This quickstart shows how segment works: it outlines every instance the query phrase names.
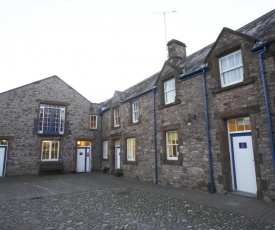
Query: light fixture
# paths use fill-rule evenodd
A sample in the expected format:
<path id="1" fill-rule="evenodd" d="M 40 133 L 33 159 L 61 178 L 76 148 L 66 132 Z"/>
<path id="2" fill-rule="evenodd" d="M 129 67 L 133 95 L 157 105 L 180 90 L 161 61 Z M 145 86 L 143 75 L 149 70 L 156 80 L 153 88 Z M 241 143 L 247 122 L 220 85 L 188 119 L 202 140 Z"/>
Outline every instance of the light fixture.
<path id="1" fill-rule="evenodd" d="M 196 115 L 194 114 L 188 114 L 188 125 L 189 127 L 192 123 L 192 120 L 196 120 Z"/>

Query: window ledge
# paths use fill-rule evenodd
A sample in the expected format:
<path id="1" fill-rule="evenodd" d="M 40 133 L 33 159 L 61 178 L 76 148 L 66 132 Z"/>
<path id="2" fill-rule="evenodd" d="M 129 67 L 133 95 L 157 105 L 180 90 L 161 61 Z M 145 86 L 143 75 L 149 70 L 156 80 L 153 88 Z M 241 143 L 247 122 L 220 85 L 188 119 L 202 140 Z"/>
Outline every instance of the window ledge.
<path id="1" fill-rule="evenodd" d="M 223 87 L 217 87 L 213 89 L 212 90 L 212 94 L 215 94 L 228 90 L 242 86 L 250 84 L 254 82 L 254 78 L 252 77 L 251 77 L 247 79 L 244 79 L 244 81 L 239 83 L 235 84 L 225 87 L 221 88 Z"/>
<path id="2" fill-rule="evenodd" d="M 126 164 L 133 165 L 137 165 L 137 161 L 129 161 L 127 160 L 123 163 Z"/>
<path id="3" fill-rule="evenodd" d="M 133 123 L 132 121 L 129 125 L 129 126 L 133 126 L 141 124 L 141 121 L 140 121 Z"/>
<path id="4" fill-rule="evenodd" d="M 165 161 L 164 159 L 162 163 L 161 161 L 162 164 L 173 165 L 182 165 L 182 160 L 169 160 L 165 159 Z"/>
<path id="5" fill-rule="evenodd" d="M 114 130 L 122 128 L 121 127 L 121 125 L 119 126 L 113 127 L 115 126 L 111 127 L 111 130 Z"/>
<path id="6" fill-rule="evenodd" d="M 175 102 L 168 104 L 164 105 L 166 104 L 164 104 L 158 107 L 158 109 L 162 109 L 165 108 L 179 104 L 180 104 L 180 99 L 176 99 Z"/>
<path id="7" fill-rule="evenodd" d="M 102 161 L 107 162 L 111 161 L 108 159 L 110 158 L 103 158 Z"/>

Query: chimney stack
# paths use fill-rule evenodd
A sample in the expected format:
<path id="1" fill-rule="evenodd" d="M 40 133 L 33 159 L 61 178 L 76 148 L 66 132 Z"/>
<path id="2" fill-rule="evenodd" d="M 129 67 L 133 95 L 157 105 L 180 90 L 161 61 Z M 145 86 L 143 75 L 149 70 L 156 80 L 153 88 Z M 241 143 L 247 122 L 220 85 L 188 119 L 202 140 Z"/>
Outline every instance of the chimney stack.
<path id="1" fill-rule="evenodd" d="M 177 62 L 181 60 L 186 58 L 186 45 L 183 43 L 177 40 L 173 39 L 167 43 L 168 51 L 168 58 L 173 64 L 177 64 Z"/>

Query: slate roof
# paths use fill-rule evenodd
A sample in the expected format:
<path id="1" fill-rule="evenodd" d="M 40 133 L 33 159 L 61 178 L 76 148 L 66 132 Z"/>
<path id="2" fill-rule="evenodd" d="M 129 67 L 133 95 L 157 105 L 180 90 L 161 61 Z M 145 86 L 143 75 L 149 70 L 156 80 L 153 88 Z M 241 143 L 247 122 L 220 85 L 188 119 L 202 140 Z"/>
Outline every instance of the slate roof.
<path id="1" fill-rule="evenodd" d="M 240 28 L 236 32 L 242 33 L 253 37 L 258 40 L 267 41 L 275 38 L 275 9 L 271 11 L 260 17 Z M 180 68 L 184 68 L 185 73 L 191 72 L 199 68 L 203 65 L 208 54 L 212 47 L 215 43 L 209 45 L 188 56 L 182 61 L 177 64 Z M 154 87 L 159 75 L 159 72 L 134 85 L 120 93 L 126 93 L 122 100 L 130 98 L 146 91 Z M 112 100 L 108 100 L 105 104 L 103 103 L 106 107 L 110 105 L 111 101 Z"/>

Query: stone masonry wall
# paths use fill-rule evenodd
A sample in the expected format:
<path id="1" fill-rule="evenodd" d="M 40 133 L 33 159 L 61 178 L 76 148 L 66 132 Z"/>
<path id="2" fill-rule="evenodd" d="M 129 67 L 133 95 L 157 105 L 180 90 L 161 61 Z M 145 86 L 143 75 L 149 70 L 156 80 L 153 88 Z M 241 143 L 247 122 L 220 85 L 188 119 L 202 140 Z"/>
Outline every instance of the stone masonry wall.
<path id="1" fill-rule="evenodd" d="M 96 147 L 97 139 L 97 131 L 90 130 L 89 125 L 89 114 L 97 114 L 99 105 L 91 103 L 57 77 L 51 77 L 10 91 L 0 94 L 0 107 L 1 111 L 0 116 L 1 127 L 0 136 L 10 139 L 6 172 L 6 176 L 15 175 L 23 175 L 38 174 L 38 163 L 41 158 L 41 141 L 52 139 L 60 141 L 60 155 L 63 159 L 65 164 L 65 171 L 69 171 L 75 164 L 76 160 L 75 156 L 76 152 L 76 141 L 80 139 L 88 139 L 92 141 L 92 149 L 94 159 L 97 153 Z M 37 135 L 37 121 L 40 101 L 60 102 L 67 103 L 66 116 L 68 128 L 72 133 L 72 137 L 67 134 L 58 137 L 41 135 Z M 92 167 L 98 167 L 95 163 Z M 92 162 L 96 161 L 93 159 Z"/>

